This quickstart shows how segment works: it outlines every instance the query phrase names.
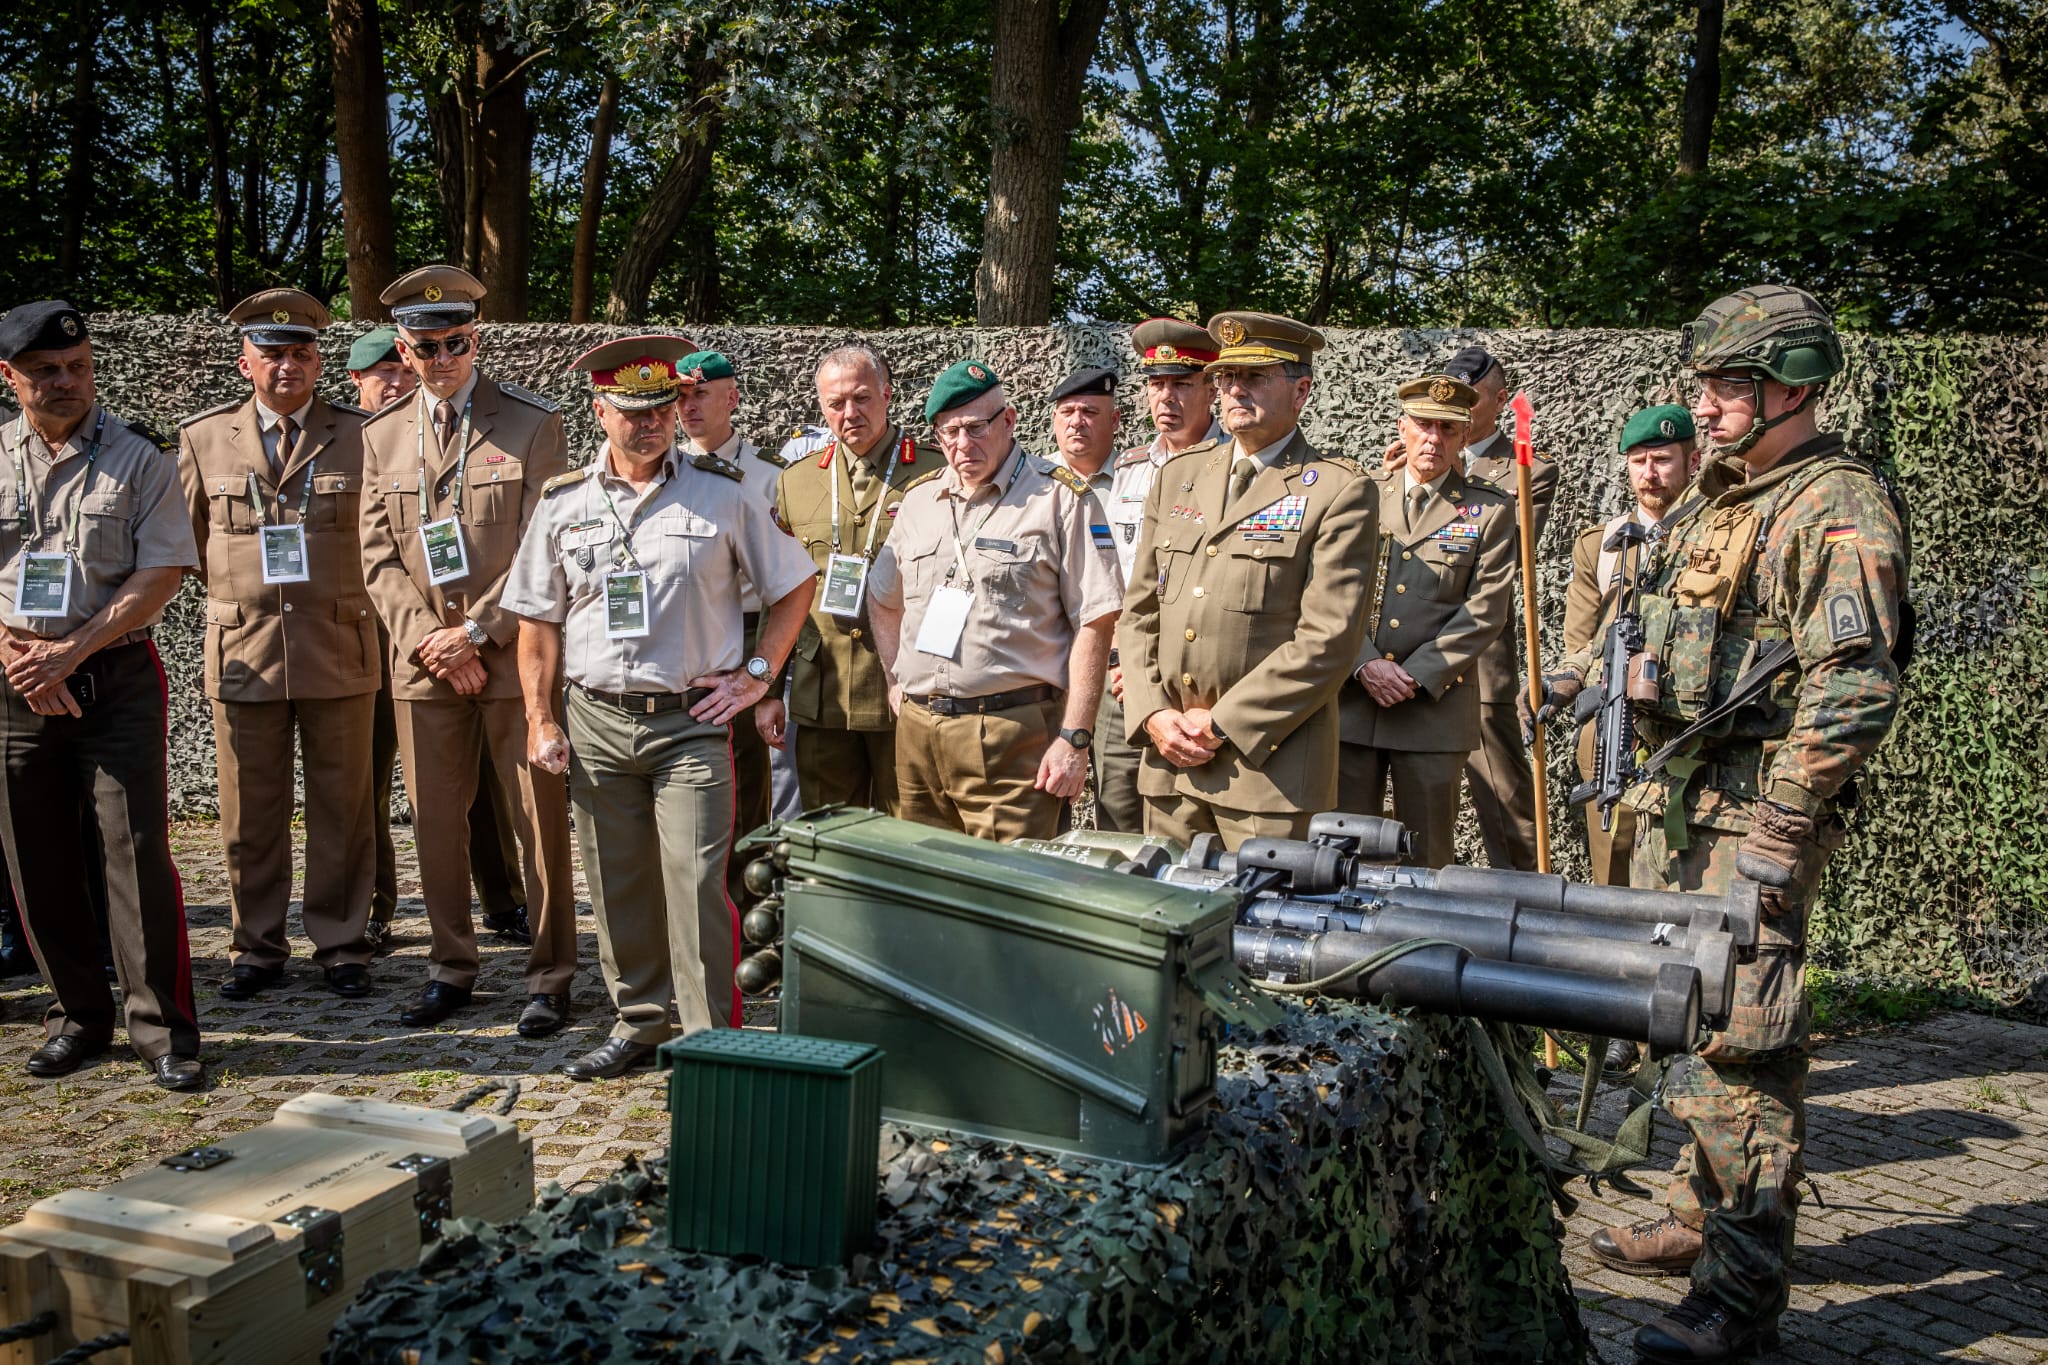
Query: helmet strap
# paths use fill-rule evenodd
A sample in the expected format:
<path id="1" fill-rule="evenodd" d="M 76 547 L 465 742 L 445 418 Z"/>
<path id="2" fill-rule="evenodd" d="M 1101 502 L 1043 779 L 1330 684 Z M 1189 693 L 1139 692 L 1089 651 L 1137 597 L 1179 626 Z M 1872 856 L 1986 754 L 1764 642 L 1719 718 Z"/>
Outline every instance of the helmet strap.
<path id="1" fill-rule="evenodd" d="M 1825 386 L 1821 384 L 1811 384 L 1805 397 L 1796 405 L 1775 417 L 1766 419 L 1762 415 L 1764 404 L 1763 380 L 1766 376 L 1760 371 L 1750 371 L 1753 416 L 1751 425 L 1745 433 L 1733 442 L 1719 448 L 1722 453 L 1738 456 L 1744 455 L 1756 445 L 1768 431 L 1810 407 L 1821 395 Z"/>

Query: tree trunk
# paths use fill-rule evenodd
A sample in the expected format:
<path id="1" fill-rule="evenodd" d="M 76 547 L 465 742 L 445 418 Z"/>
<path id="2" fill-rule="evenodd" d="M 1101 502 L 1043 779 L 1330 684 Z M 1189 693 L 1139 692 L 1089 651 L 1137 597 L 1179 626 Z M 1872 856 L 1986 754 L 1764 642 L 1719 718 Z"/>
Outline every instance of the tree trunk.
<path id="1" fill-rule="evenodd" d="M 328 0 L 333 53 L 332 84 L 335 101 L 335 143 L 340 172 L 344 242 L 351 318 L 367 321 L 388 321 L 389 311 L 378 300 L 379 293 L 398 274 L 392 202 L 387 88 L 377 0 Z"/>
<path id="2" fill-rule="evenodd" d="M 76 21 L 79 38 L 75 62 L 71 109 L 70 146 L 57 257 L 57 276 L 67 291 L 76 291 L 81 282 L 80 267 L 85 222 L 92 200 L 94 148 L 99 120 L 96 90 L 96 42 L 99 28 L 96 0 L 83 0 L 77 7 Z"/>
<path id="3" fill-rule="evenodd" d="M 1725 0 L 1700 0 L 1692 61 L 1684 88 L 1680 143 L 1677 161 L 1677 175 L 1687 177 L 1699 175 L 1708 168 L 1713 130 L 1721 95 L 1720 59 Z"/>
<path id="4" fill-rule="evenodd" d="M 477 49 L 476 158 L 471 176 L 481 183 L 474 192 L 479 240 L 471 245 L 477 264 L 471 268 L 488 290 L 480 304 L 479 317 L 488 321 L 526 321 L 529 280 L 533 128 L 526 101 L 527 81 L 524 60 L 502 32 L 492 29 L 482 33 Z"/>
<path id="5" fill-rule="evenodd" d="M 709 176 L 722 126 L 716 103 L 707 97 L 724 75 L 721 64 L 701 58 L 694 64 L 686 95 L 686 106 L 696 115 L 685 135 L 685 144 L 661 172 L 631 230 L 612 272 L 605 319 L 613 324 L 644 321 L 653 282 L 665 259 L 675 234 L 695 204 Z"/>
<path id="6" fill-rule="evenodd" d="M 466 194 L 468 185 L 467 124 L 458 98 L 440 94 L 429 94 L 425 101 L 434 147 L 437 195 L 441 206 L 447 244 L 444 261 L 459 263 L 465 259 Z"/>
<path id="7" fill-rule="evenodd" d="M 592 319 L 595 261 L 598 231 L 605 197 L 610 151 L 620 92 L 620 82 L 615 74 L 607 74 L 601 87 L 582 182 L 582 198 L 572 257 L 571 323 L 587 323 Z"/>
<path id="8" fill-rule="evenodd" d="M 213 245 L 213 277 L 216 305 L 224 311 L 239 299 L 234 276 L 234 210 L 230 191 L 227 140 L 215 65 L 213 17 L 210 12 L 203 15 L 198 23 L 196 61 L 208 151 L 209 186 L 214 224 Z"/>
<path id="9" fill-rule="evenodd" d="M 1058 0 L 996 0 L 991 85 L 991 165 L 981 260 L 976 273 L 977 323 L 984 326 L 1037 326 L 1051 321 L 1055 259 L 1066 159 L 1074 130 L 1079 126 L 1084 79 L 1107 11 L 1108 0 L 1072 0 L 1063 20 Z"/>

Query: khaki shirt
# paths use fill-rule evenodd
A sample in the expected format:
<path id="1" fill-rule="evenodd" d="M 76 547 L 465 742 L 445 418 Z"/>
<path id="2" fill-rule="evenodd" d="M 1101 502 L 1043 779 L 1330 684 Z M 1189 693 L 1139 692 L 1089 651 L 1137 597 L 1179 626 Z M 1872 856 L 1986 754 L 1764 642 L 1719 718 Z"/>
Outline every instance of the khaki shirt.
<path id="1" fill-rule="evenodd" d="M 46 638 L 60 638 L 78 629 L 104 608 L 121 585 L 137 570 L 168 567 L 191 568 L 200 562 L 178 488 L 176 460 L 139 429 L 95 404 L 65 443 L 53 453 L 20 415 L 0 429 L 0 616 L 11 628 Z M 77 513 L 76 541 L 69 546 L 77 558 L 65 617 L 21 617 L 14 608 L 23 549 L 41 553 L 65 553 L 74 509 Z M 95 429 L 100 432 L 100 447 L 87 470 Z M 25 515 L 31 527 L 25 545 L 20 523 Z M 153 626 L 162 618 L 160 612 L 142 625 Z"/>
<path id="2" fill-rule="evenodd" d="M 207 696 L 223 701 L 256 702 L 353 696 L 379 689 L 383 665 L 376 616 L 363 581 L 360 529 L 363 412 L 316 399 L 294 417 L 303 429 L 283 478 L 274 476 L 263 436 L 260 406 L 252 399 L 187 418 L 179 430 L 181 484 L 207 590 L 204 685 Z M 308 582 L 265 584 L 260 529 L 262 525 L 303 524 Z"/>
<path id="3" fill-rule="evenodd" d="M 879 551 L 889 538 L 904 494 L 910 485 L 944 467 L 943 454 L 930 445 L 911 442 L 903 428 L 893 427 L 863 458 L 875 480 L 864 500 L 855 498 L 847 454 L 832 444 L 794 456 L 778 480 L 777 518 L 794 536 L 822 575 L 834 550 L 833 495 L 836 484 L 838 499 L 837 553 L 856 555 Z M 814 601 L 790 662 L 790 711 L 800 724 L 867 732 L 893 729 L 894 721 L 887 703 L 887 683 L 874 645 L 865 597 L 857 617 L 840 617 L 824 610 L 821 591 Z"/>
<path id="4" fill-rule="evenodd" d="M 607 455 L 550 485 L 535 512 L 508 577 L 501 603 L 504 611 L 564 626 L 563 670 L 570 681 L 602 691 L 681 693 L 693 677 L 742 667 L 748 646 L 740 616 L 741 581 L 757 583 L 770 601 L 778 600 L 813 577 L 810 559 L 774 524 L 762 499 L 745 489 L 734 465 L 699 457 L 678 461 L 672 453 L 658 481 L 641 494 L 611 470 Z M 631 570 L 636 560 L 648 575 L 648 633 L 642 637 L 607 638 L 604 576 L 614 570 Z"/>
<path id="5" fill-rule="evenodd" d="M 1564 652 L 1569 658 L 1603 639 L 1616 595 L 1616 574 L 1620 553 L 1603 550 L 1606 538 L 1632 515 L 1642 520 L 1644 514 L 1639 510 L 1634 513 L 1624 513 L 1582 531 L 1573 543 L 1572 576 L 1568 585 L 1563 632 Z M 1646 519 L 1644 525 L 1654 524 L 1654 519 Z"/>
<path id="6" fill-rule="evenodd" d="M 1016 445 L 992 480 L 969 492 L 951 468 L 913 488 L 903 500 L 893 533 L 875 561 L 868 587 L 877 602 L 904 612 L 895 676 L 907 695 L 973 698 L 1041 683 L 1065 690 L 1072 645 L 1081 627 L 1118 613 L 1120 592 L 1114 555 L 1090 535 L 1088 500 L 1053 472 L 1060 467 Z M 971 589 L 975 599 L 952 660 L 917 651 L 915 643 L 935 592 L 948 585 Z"/>
<path id="7" fill-rule="evenodd" d="M 1511 602 L 1509 622 L 1478 662 L 1481 701 L 1490 704 L 1513 704 L 1525 663 L 1520 627 L 1521 615 Z M 1488 482 L 1511 499 L 1517 498 L 1519 485 L 1511 438 L 1503 429 L 1465 451 L 1468 476 Z M 1530 487 L 1533 535 L 1539 547 L 1557 491 L 1560 470 L 1549 453 L 1539 450 L 1532 452 Z"/>
<path id="8" fill-rule="evenodd" d="M 708 452 L 733 465 L 741 471 L 745 490 L 772 520 L 776 501 L 778 479 L 784 467 L 778 458 L 757 446 L 735 430 L 718 448 Z M 761 595 L 752 582 L 743 579 L 741 586 L 741 604 L 743 612 L 750 614 L 761 612 L 764 604 Z M 684 455 L 707 453 L 686 437 L 681 443 Z"/>
<path id="9" fill-rule="evenodd" d="M 1416 524 L 1409 525 L 1402 504 L 1410 483 L 1402 470 L 1376 475 L 1380 503 L 1379 538 L 1370 562 L 1374 586 L 1367 598 L 1368 632 L 1351 671 L 1376 658 L 1398 662 L 1420 684 L 1416 695 L 1394 707 L 1380 707 L 1354 677 L 1343 686 L 1340 702 L 1343 742 L 1413 752 L 1468 752 L 1478 746 L 1480 721 L 1477 661 L 1498 636 L 1511 612 L 1518 543 L 1513 499 L 1453 468 L 1438 481 Z"/>
<path id="10" fill-rule="evenodd" d="M 1089 526 L 1091 539 L 1098 548 L 1116 553 L 1117 548 L 1107 512 L 1114 480 L 1114 456 L 1092 475 L 1082 474 L 1073 468 L 1064 455 L 1056 452 L 1052 459 L 1053 463 L 1084 480 L 1088 484 Z M 1126 577 L 1120 553 L 1117 557 L 1117 583 L 1120 600 Z"/>
<path id="11" fill-rule="evenodd" d="M 373 415 L 363 426 L 365 491 L 361 527 L 365 585 L 390 635 L 392 694 L 400 700 L 451 700 L 459 694 L 414 660 L 419 643 L 432 631 L 473 618 L 491 639 L 479 652 L 488 676 L 482 699 L 519 698 L 516 656 L 517 619 L 500 606 L 499 597 L 525 525 L 547 481 L 566 469 L 566 440 L 562 418 L 554 405 L 517 387 L 481 377 L 474 384 L 467 451 L 460 451 L 461 394 L 455 400 L 458 435 L 444 454 L 439 449 L 431 415 L 432 396 L 424 390 Z M 458 469 L 461 473 L 460 522 L 469 565 L 466 576 L 438 586 L 429 583 L 419 527 L 454 514 Z M 425 452 L 426 507 L 420 498 L 422 432 Z"/>
<path id="12" fill-rule="evenodd" d="M 1114 461 L 1110 490 L 1104 501 L 1125 583 L 1129 582 L 1135 563 L 1138 536 L 1143 523 L 1146 500 L 1157 473 L 1172 457 L 1163 444 L 1163 438 L 1156 436 L 1149 444 L 1127 450 Z M 1208 433 L 1201 445 L 1225 440 L 1220 426 L 1212 419 Z"/>

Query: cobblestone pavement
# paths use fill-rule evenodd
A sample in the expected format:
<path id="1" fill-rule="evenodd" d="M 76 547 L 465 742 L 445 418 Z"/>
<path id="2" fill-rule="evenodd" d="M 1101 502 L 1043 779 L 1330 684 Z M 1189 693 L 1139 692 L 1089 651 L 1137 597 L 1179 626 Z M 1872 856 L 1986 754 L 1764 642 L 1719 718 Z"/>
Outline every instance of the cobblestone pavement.
<path id="1" fill-rule="evenodd" d="M 516 1116 L 534 1139 L 539 1176 L 568 1184 L 603 1179 L 624 1155 L 666 1144 L 665 1090 L 653 1073 L 581 1086 L 551 1072 L 604 1039 L 611 1021 L 597 973 L 594 928 L 585 901 L 576 1018 L 561 1036 L 533 1043 L 516 1036 L 523 948 L 485 943 L 476 1003 L 439 1030 L 408 1030 L 396 1018 L 423 982 L 427 935 L 408 843 L 401 828 L 400 945 L 374 967 L 378 993 L 358 1002 L 333 996 L 304 957 L 295 960 L 290 983 L 247 1003 L 222 999 L 215 986 L 227 970 L 228 914 L 216 827 L 198 822 L 173 829 L 191 925 L 194 973 L 214 1085 L 197 1096 L 160 1092 L 128 1054 L 116 1053 L 55 1084 L 31 1080 L 20 1065 L 42 1037 L 37 1021 L 49 997 L 33 977 L 0 982 L 0 1223 L 14 1219 L 28 1203 L 67 1187 L 104 1185 L 139 1163 L 264 1122 L 284 1097 L 315 1089 L 421 1104 L 443 1104 L 487 1076 L 523 1078 Z M 2048 1028 L 1957 1014 L 1830 1044 L 1815 1066 L 1808 1163 L 1826 1206 L 1810 1198 L 1804 1210 L 1782 1361 L 1908 1362 L 1942 1358 L 2048 1362 Z M 1629 1361 L 1628 1334 L 1683 1293 L 1682 1281 L 1624 1277 L 1605 1270 L 1584 1251 L 1584 1238 L 1600 1226 L 1654 1215 L 1650 1204 L 1608 1191 L 1582 1202 L 1566 1257 L 1600 1361 Z M 1677 1147 L 1676 1124 L 1660 1116 L 1656 1152 L 1667 1164 Z M 1607 1092 L 1598 1113 L 1605 1132 L 1619 1119 L 1619 1092 Z"/>

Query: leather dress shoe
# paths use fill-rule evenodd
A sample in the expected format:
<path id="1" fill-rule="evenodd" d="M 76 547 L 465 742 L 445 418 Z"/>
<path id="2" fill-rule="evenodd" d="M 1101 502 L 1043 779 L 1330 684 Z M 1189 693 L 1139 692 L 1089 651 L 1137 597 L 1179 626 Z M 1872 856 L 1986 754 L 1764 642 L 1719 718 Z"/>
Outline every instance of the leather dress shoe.
<path id="1" fill-rule="evenodd" d="M 352 963 L 344 963 L 325 968 L 326 985 L 338 995 L 354 998 L 370 994 L 373 989 L 370 974 L 366 966 Z"/>
<path id="2" fill-rule="evenodd" d="M 400 1016 L 403 1024 L 415 1027 L 427 1027 L 441 1023 L 459 1009 L 470 1003 L 472 995 L 471 989 L 431 980 L 421 992 L 415 1004 Z"/>
<path id="3" fill-rule="evenodd" d="M 589 1080 L 615 1078 L 640 1067 L 653 1065 L 658 1046 L 612 1037 L 597 1049 L 562 1066 L 561 1073 L 577 1080 Z"/>
<path id="4" fill-rule="evenodd" d="M 230 975 L 221 980 L 219 990 L 224 997 L 237 1000 L 254 998 L 263 991 L 284 981 L 287 974 L 282 967 L 265 967 L 244 963 L 233 965 Z"/>
<path id="5" fill-rule="evenodd" d="M 558 1031 L 566 1024 L 570 1010 L 570 998 L 568 994 L 535 993 L 531 996 L 516 1025 L 517 1031 L 524 1038 L 539 1038 L 548 1036 Z"/>
<path id="6" fill-rule="evenodd" d="M 1617 1079 L 1626 1076 L 1634 1070 L 1637 1062 L 1638 1046 L 1635 1042 L 1623 1039 L 1616 1039 L 1611 1041 L 1604 1055 L 1603 1062 L 1606 1074 Z"/>
<path id="7" fill-rule="evenodd" d="M 107 1051 L 110 1043 L 106 1040 L 91 1040 L 80 1034 L 61 1034 L 48 1040 L 30 1055 L 25 1066 L 34 1077 L 50 1078 L 70 1074 L 88 1061 Z"/>
<path id="8" fill-rule="evenodd" d="M 520 905 L 507 912 L 483 915 L 483 926 L 486 931 L 497 937 L 517 943 L 529 945 L 533 942 L 527 906 Z"/>
<path id="9" fill-rule="evenodd" d="M 165 1089 L 175 1091 L 191 1091 L 203 1088 L 205 1081 L 205 1066 L 198 1058 L 165 1053 L 149 1062 L 156 1084 Z"/>

